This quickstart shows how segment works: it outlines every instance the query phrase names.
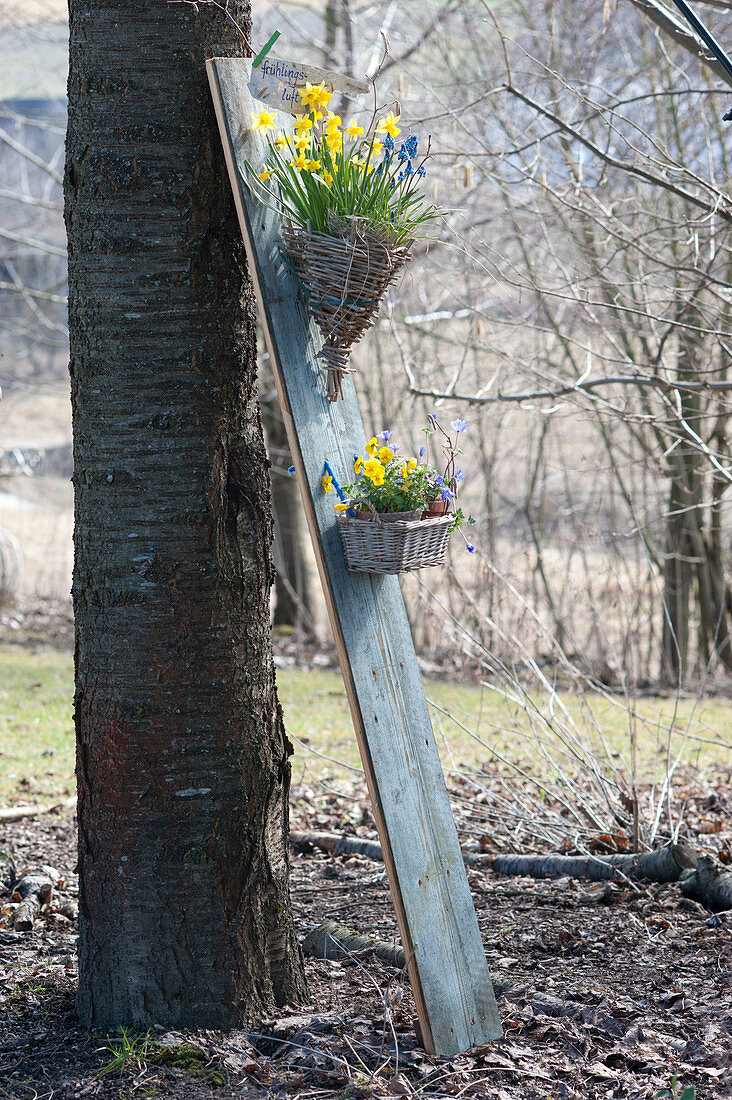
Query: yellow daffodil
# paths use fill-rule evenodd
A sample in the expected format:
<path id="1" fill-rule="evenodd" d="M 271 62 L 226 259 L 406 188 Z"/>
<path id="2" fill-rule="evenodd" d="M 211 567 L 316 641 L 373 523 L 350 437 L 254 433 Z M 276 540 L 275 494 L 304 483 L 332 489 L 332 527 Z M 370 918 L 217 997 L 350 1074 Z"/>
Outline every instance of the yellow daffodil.
<path id="1" fill-rule="evenodd" d="M 259 112 L 251 114 L 252 126 L 253 130 L 261 130 L 266 133 L 270 129 L 275 129 L 275 124 L 276 116 L 274 112 L 270 112 L 265 109 Z"/>
<path id="2" fill-rule="evenodd" d="M 387 446 L 382 446 L 379 451 L 379 458 L 381 462 L 385 464 L 389 462 L 394 456 L 394 452 Z"/>
<path id="3" fill-rule="evenodd" d="M 300 171 L 306 168 L 307 160 L 304 154 L 302 152 L 290 162 L 290 166 L 295 168 L 296 170 Z"/>
<path id="4" fill-rule="evenodd" d="M 325 138 L 326 144 L 331 154 L 336 153 L 343 147 L 343 140 L 342 136 L 339 132 L 333 131 L 332 133 L 327 133 Z"/>
<path id="5" fill-rule="evenodd" d="M 307 81 L 305 90 L 300 92 L 300 98 L 302 103 L 314 109 L 326 107 L 332 98 L 332 93 L 326 89 L 323 81 L 318 85 L 314 85 Z"/>
<path id="6" fill-rule="evenodd" d="M 376 133 L 386 133 L 393 138 L 398 136 L 401 130 L 396 124 L 400 119 L 400 115 L 395 116 L 391 110 L 386 117 L 378 122 L 376 128 Z"/>
<path id="7" fill-rule="evenodd" d="M 375 156 L 379 156 L 383 149 L 383 143 L 377 140 L 373 140 L 372 154 Z"/>
<path id="8" fill-rule="evenodd" d="M 354 470 L 356 475 L 358 475 L 363 464 L 363 460 L 360 455 L 355 461 L 354 466 Z"/>
<path id="9" fill-rule="evenodd" d="M 310 148 L 312 141 L 312 137 L 306 133 L 295 139 L 294 144 L 295 148 L 300 152 Z"/>
<path id="10" fill-rule="evenodd" d="M 332 482 L 333 480 L 331 475 L 325 474 L 322 477 L 322 484 L 323 490 L 327 493 L 333 491 L 333 486 Z"/>
<path id="11" fill-rule="evenodd" d="M 272 171 L 264 167 L 258 174 L 259 179 L 263 182 L 266 182 L 272 175 Z"/>
<path id="12" fill-rule="evenodd" d="M 323 172 L 321 177 L 326 185 L 330 186 L 333 181 L 333 176 L 326 168 Z"/>
<path id="13" fill-rule="evenodd" d="M 274 141 L 274 147 L 279 150 L 287 146 L 287 140 L 285 136 L 282 131 L 278 131 L 277 135 Z"/>
<path id="14" fill-rule="evenodd" d="M 354 140 L 358 137 L 364 134 L 364 128 L 359 126 L 353 119 L 347 128 L 346 126 L 345 133 Z"/>
<path id="15" fill-rule="evenodd" d="M 314 172 L 321 168 L 321 164 L 320 160 L 313 159 L 309 159 L 306 164 L 305 167 L 307 171 Z"/>
<path id="16" fill-rule="evenodd" d="M 329 111 L 326 120 L 325 126 L 326 132 L 331 132 L 338 129 L 342 123 L 341 117 Z"/>
<path id="17" fill-rule="evenodd" d="M 339 502 L 334 505 L 335 512 L 343 512 L 347 510 L 350 506 L 348 502 Z"/>
<path id="18" fill-rule="evenodd" d="M 378 444 L 376 439 L 377 438 L 373 437 L 366 445 L 365 450 L 367 454 L 372 457 L 375 457 L 378 451 Z"/>
<path id="19" fill-rule="evenodd" d="M 313 126 L 313 120 L 307 115 L 300 114 L 295 117 L 294 128 L 299 135 L 305 131 L 312 130 Z"/>

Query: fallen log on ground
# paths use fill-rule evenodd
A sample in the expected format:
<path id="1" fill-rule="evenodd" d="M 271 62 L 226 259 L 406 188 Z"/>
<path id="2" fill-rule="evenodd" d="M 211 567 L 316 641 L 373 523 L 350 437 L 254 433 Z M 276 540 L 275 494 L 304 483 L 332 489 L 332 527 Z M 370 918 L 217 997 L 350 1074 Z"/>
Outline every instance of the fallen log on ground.
<path id="1" fill-rule="evenodd" d="M 492 855 L 481 853 L 462 852 L 466 866 L 482 869 L 490 869 L 505 875 L 540 878 L 567 877 L 596 881 L 617 880 L 624 876 L 660 883 L 677 882 L 685 872 L 697 867 L 697 854 L 686 844 L 670 844 L 647 853 L 576 856 L 554 855 Z M 290 840 L 296 850 L 308 850 L 313 847 L 339 854 L 360 855 L 375 861 L 384 861 L 379 842 L 315 831 L 291 831 Z"/>
<path id="2" fill-rule="evenodd" d="M 394 945 L 370 935 L 362 935 L 334 921 L 326 921 L 308 933 L 302 943 L 303 953 L 307 956 L 322 959 L 341 959 L 364 953 L 368 953 L 403 970 L 406 964 L 405 954 L 401 946 Z"/>
<path id="3" fill-rule="evenodd" d="M 0 808 L 0 821 L 13 822 L 54 812 L 75 807 L 76 803 L 76 796 L 70 798 L 41 805 Z"/>
<path id="4" fill-rule="evenodd" d="M 696 869 L 683 876 L 680 883 L 682 892 L 686 896 L 698 901 L 712 912 L 732 911 L 732 872 L 726 871 L 711 857 L 701 856 Z"/>
<path id="5" fill-rule="evenodd" d="M 377 862 L 384 862 L 380 842 L 366 839 L 351 837 L 316 831 L 300 831 L 292 830 L 289 835 L 290 842 L 297 851 L 310 851 L 313 847 L 339 854 L 360 855 Z"/>
<path id="6" fill-rule="evenodd" d="M 0 850 L 0 889 L 10 890 L 14 884 L 16 879 L 16 869 L 13 857 L 9 850 L 4 848 Z"/>
<path id="7" fill-rule="evenodd" d="M 466 861 L 467 865 L 488 867 L 499 873 L 512 876 L 528 876 L 536 878 L 568 877 L 593 881 L 615 880 L 623 876 L 659 883 L 677 882 L 686 871 L 696 869 L 697 857 L 693 850 L 684 844 L 670 844 L 650 852 L 632 854 L 622 853 L 582 856 L 549 855 L 545 856 L 530 855 L 480 856 Z"/>
<path id="8" fill-rule="evenodd" d="M 326 921 L 307 934 L 301 944 L 304 955 L 324 960 L 343 959 L 366 954 L 371 954 L 383 961 L 404 970 L 406 966 L 406 958 L 402 947 L 387 942 L 370 935 L 364 935 L 333 921 Z M 512 988 L 511 984 L 493 979 L 494 992 L 498 995 Z"/>
<path id="9" fill-rule="evenodd" d="M 35 871 L 31 870 L 23 873 L 14 885 L 12 899 L 20 899 L 20 904 L 16 910 L 13 919 L 13 929 L 19 931 L 29 931 L 33 929 L 35 920 L 44 904 L 50 903 L 54 885 L 58 879 L 58 874 L 53 868 L 45 867 Z"/>

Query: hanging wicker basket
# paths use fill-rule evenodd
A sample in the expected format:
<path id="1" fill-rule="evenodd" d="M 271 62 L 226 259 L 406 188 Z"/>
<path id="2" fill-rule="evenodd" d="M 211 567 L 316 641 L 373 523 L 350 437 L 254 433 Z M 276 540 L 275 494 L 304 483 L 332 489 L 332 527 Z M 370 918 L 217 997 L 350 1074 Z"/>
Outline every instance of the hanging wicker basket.
<path id="1" fill-rule="evenodd" d="M 343 512 L 337 516 L 348 571 L 384 574 L 396 574 L 444 564 L 449 540 L 449 529 L 454 519 L 452 515 L 429 519 L 395 519 L 370 515 L 350 517 Z"/>
<path id="2" fill-rule="evenodd" d="M 367 237 L 352 225 L 344 223 L 344 235 L 336 236 L 289 226 L 284 227 L 285 250 L 306 296 L 309 312 L 318 325 L 325 342 L 319 354 L 328 374 L 327 392 L 329 400 L 334 401 L 342 396 L 342 382 L 344 375 L 351 372 L 347 365 L 352 347 L 375 322 L 380 304 L 389 285 L 396 281 L 401 270 L 411 257 L 408 244 L 396 246 Z"/>

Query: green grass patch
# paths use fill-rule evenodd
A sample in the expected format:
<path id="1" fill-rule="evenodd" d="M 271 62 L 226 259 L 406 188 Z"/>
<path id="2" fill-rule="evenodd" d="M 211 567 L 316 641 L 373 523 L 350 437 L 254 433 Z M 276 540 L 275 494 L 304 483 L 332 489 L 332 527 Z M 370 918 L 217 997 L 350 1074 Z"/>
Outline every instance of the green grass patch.
<path id="1" fill-rule="evenodd" d="M 31 652 L 16 646 L 1 646 L 0 651 L 0 805 L 9 806 L 18 803 L 39 803 L 73 794 L 75 753 L 73 719 L 73 659 L 70 654 L 49 649 Z"/>
<path id="2" fill-rule="evenodd" d="M 536 713 L 493 688 L 428 679 L 424 685 L 430 701 L 437 743 L 445 768 L 472 773 L 498 756 L 531 768 L 537 764 L 539 743 L 556 746 L 559 727 L 570 728 L 583 743 L 592 743 L 619 763 L 630 758 L 630 730 L 635 726 L 640 776 L 655 778 L 664 770 L 669 746 L 673 757 L 688 726 L 692 736 L 685 747 L 685 758 L 701 766 L 730 761 L 731 701 L 713 697 L 695 706 L 693 699 L 644 698 L 631 703 L 635 718 L 630 718 L 624 700 L 593 695 L 582 700 L 575 695 L 561 696 L 561 702 L 570 712 L 569 727 L 558 701 L 536 695 Z M 47 649 L 31 653 L 15 646 L 1 646 L 0 657 L 0 805 L 40 803 L 74 793 L 74 738 L 72 717 L 73 661 L 70 654 Z M 288 731 L 294 740 L 293 775 L 295 783 L 304 778 L 340 780 L 361 767 L 341 676 L 337 672 L 319 670 L 278 670 L 277 678 Z M 549 723 L 538 717 L 539 712 L 550 717 Z M 558 716 L 552 729 L 551 710 Z"/>

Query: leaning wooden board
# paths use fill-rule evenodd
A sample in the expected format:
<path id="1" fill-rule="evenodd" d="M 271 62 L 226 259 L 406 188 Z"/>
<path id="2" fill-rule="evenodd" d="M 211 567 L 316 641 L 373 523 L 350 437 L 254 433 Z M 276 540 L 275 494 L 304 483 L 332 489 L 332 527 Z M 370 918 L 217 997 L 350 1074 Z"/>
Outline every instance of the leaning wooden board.
<path id="1" fill-rule="evenodd" d="M 339 480 L 348 481 L 354 457 L 364 448 L 365 434 L 352 379 L 346 379 L 343 400 L 331 404 L 325 397 L 325 377 L 315 356 L 323 343 L 308 318 L 296 280 L 281 256 L 281 219 L 252 196 L 239 174 L 247 161 L 259 168 L 266 156 L 265 137 L 251 129 L 251 113 L 261 108 L 248 91 L 251 62 L 239 58 L 208 61 L 208 72 L 230 178 L 299 485 L 328 608 L 384 855 L 425 1048 L 445 1057 L 501 1036 L 501 1026 L 446 789 L 397 577 L 347 573 L 330 496 L 321 487 L 324 460 L 328 458 Z M 277 119 L 283 130 L 291 121 L 284 114 Z"/>

